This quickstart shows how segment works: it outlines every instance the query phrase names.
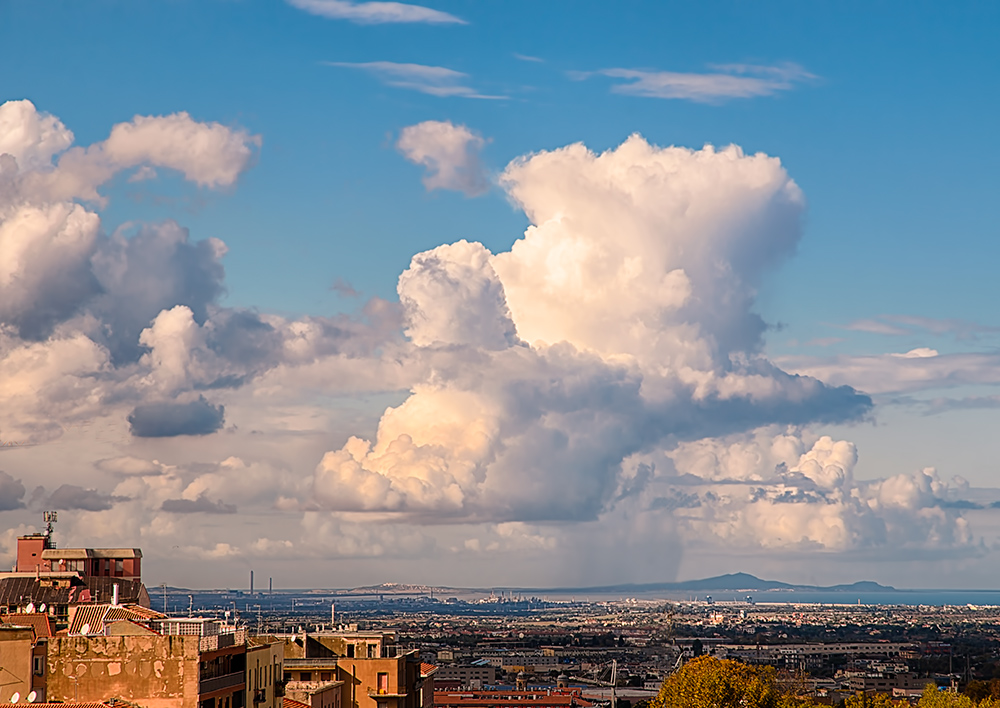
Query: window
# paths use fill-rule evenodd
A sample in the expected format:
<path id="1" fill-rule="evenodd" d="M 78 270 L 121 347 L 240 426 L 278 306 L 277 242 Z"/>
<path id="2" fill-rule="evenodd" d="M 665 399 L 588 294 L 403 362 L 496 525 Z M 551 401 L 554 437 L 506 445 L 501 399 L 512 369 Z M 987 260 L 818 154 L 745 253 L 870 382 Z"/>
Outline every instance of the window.
<path id="1" fill-rule="evenodd" d="M 36 676 L 40 676 L 44 675 L 45 657 L 41 656 L 33 656 L 33 672 Z"/>
<path id="2" fill-rule="evenodd" d="M 377 690 L 378 694 L 383 695 L 388 693 L 389 685 L 388 677 L 388 673 L 380 672 L 377 675 Z"/>
<path id="3" fill-rule="evenodd" d="M 320 675 L 320 680 L 323 681 L 330 681 L 331 679 L 331 672 L 322 672 Z"/>
<path id="4" fill-rule="evenodd" d="M 347 648 L 347 657 L 350 658 L 354 658 L 355 654 L 355 645 L 351 644 L 348 644 L 346 650 Z"/>
<path id="5" fill-rule="evenodd" d="M 115 559 L 115 575 L 120 576 L 124 574 L 124 561 L 121 559 Z"/>
<path id="6" fill-rule="evenodd" d="M 299 680 L 302 681 L 310 681 L 312 680 L 312 676 L 311 672 L 300 672 Z"/>
<path id="7" fill-rule="evenodd" d="M 367 654 L 368 658 L 377 658 L 376 652 L 377 650 L 377 644 L 367 644 Z"/>

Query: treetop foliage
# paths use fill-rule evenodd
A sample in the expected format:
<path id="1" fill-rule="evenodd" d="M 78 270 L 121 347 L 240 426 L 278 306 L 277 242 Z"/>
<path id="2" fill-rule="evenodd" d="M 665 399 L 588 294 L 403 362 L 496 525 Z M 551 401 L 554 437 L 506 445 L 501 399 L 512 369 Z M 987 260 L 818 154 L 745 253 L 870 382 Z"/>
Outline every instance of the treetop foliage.
<path id="1" fill-rule="evenodd" d="M 801 687 L 794 681 L 781 680 L 773 667 L 748 665 L 737 661 L 701 656 L 690 661 L 664 681 L 656 698 L 650 702 L 649 708 L 813 708 L 817 705 L 811 700 L 801 695 Z M 933 684 L 929 684 L 925 688 L 916 708 L 1000 708 L 1000 699 L 987 689 L 979 689 L 980 697 L 940 690 Z M 906 701 L 881 693 L 867 692 L 846 698 L 845 708 L 898 708 L 911 705 Z"/>

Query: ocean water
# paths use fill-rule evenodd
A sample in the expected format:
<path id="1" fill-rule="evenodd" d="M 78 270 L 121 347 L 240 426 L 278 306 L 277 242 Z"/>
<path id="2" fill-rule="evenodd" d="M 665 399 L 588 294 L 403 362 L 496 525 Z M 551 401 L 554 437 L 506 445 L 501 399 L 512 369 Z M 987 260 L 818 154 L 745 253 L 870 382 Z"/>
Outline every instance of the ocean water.
<path id="1" fill-rule="evenodd" d="M 674 602 L 681 601 L 705 601 L 709 594 L 717 604 L 746 603 L 747 596 L 752 597 L 754 603 L 861 605 L 956 606 L 1000 606 L 1000 590 L 900 590 L 872 592 L 813 591 L 728 591 L 694 592 L 653 591 L 626 595 L 619 593 L 598 594 L 581 592 L 572 598 L 578 600 L 599 601 L 622 600 L 632 598 L 645 601 L 661 599 Z M 572 599 L 568 597 L 544 595 L 551 599 Z"/>

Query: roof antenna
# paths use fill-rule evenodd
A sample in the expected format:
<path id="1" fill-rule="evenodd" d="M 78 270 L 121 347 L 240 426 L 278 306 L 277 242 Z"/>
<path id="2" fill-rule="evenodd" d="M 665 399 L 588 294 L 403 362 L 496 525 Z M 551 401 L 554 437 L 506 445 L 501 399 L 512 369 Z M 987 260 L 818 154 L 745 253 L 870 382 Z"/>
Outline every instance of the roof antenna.
<path id="1" fill-rule="evenodd" d="M 46 526 L 45 548 L 55 548 L 55 544 L 52 542 L 53 528 L 53 524 L 58 521 L 58 515 L 57 511 L 43 511 L 43 522 Z"/>

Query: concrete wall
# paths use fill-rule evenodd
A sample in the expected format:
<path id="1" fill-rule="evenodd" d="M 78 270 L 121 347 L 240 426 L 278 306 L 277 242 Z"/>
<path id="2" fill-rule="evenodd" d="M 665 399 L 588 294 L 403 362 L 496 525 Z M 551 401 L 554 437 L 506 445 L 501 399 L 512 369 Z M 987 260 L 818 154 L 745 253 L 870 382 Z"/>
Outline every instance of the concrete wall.
<path id="1" fill-rule="evenodd" d="M 18 692 L 22 701 L 32 689 L 32 657 L 34 638 L 34 632 L 29 628 L 19 628 L 5 627 L 0 629 L 0 685 L 0 703 L 10 703 L 11 695 Z"/>
<path id="2" fill-rule="evenodd" d="M 34 572 L 39 569 L 44 569 L 42 563 L 42 553 L 46 547 L 46 541 L 44 536 L 36 535 L 37 536 L 21 537 L 17 539 L 17 550 L 15 570 L 18 572 Z"/>
<path id="3" fill-rule="evenodd" d="M 145 708 L 197 708 L 199 693 L 199 636 L 150 636 L 89 637 L 68 636 L 50 638 L 48 647 L 47 701 L 94 702 L 116 697 L 141 702 Z"/>
<path id="4" fill-rule="evenodd" d="M 284 654 L 283 643 L 275 641 L 274 643 L 247 647 L 246 689 L 248 705 L 253 705 L 257 708 L 282 708 L 282 698 L 276 695 L 276 684 L 283 680 L 283 660 Z M 253 697 L 257 691 L 262 691 L 265 698 L 264 703 L 254 704 Z"/>
<path id="5" fill-rule="evenodd" d="M 347 708 L 378 708 L 378 701 L 369 695 L 369 690 L 376 691 L 378 687 L 378 674 L 383 673 L 387 674 L 388 684 L 386 694 L 397 694 L 408 693 L 413 700 L 413 683 L 409 684 L 411 690 L 407 691 L 406 660 L 401 658 L 371 659 L 359 659 L 341 658 L 338 662 L 340 672 L 339 679 L 345 681 L 343 705 Z M 410 702 L 390 701 L 388 706 L 402 708 Z M 350 698 L 353 686 L 353 706 Z"/>
<path id="6" fill-rule="evenodd" d="M 286 697 L 295 700 L 308 704 L 313 708 L 341 708 L 341 686 L 339 682 L 333 682 L 325 684 L 321 682 L 292 682 L 286 688 Z"/>

